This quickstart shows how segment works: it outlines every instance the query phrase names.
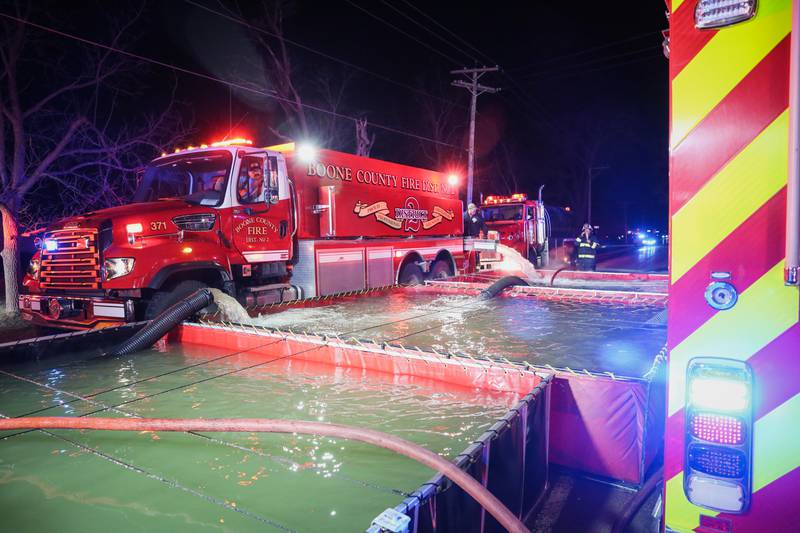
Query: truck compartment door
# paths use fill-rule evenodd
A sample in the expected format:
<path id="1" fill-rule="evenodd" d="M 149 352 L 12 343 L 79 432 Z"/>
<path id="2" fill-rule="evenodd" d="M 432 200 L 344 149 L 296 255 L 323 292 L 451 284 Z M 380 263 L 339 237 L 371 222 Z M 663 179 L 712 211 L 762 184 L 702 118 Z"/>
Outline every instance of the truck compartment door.
<path id="1" fill-rule="evenodd" d="M 349 291 L 360 290 L 366 288 L 364 262 L 365 256 L 363 247 L 356 249 L 322 250 L 317 252 L 317 262 L 318 292 L 320 296 Z"/>

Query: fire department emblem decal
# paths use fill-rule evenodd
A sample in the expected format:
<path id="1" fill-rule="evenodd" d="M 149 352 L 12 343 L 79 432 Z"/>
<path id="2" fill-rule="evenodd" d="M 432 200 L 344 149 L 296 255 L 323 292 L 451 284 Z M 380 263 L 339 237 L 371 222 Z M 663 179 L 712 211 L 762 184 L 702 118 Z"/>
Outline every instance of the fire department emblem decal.
<path id="1" fill-rule="evenodd" d="M 407 197 L 403 207 L 394 209 L 394 217 L 389 216 L 390 210 L 386 201 L 381 201 L 370 204 L 359 202 L 355 203 L 354 212 L 361 218 L 373 215 L 380 222 L 396 230 L 401 229 L 406 232 L 418 232 L 421 228 L 427 230 L 432 228 L 444 220 L 452 220 L 454 216 L 453 210 L 444 210 L 438 206 L 434 206 L 431 218 L 429 210 L 420 208 L 418 200 L 413 197 Z"/>

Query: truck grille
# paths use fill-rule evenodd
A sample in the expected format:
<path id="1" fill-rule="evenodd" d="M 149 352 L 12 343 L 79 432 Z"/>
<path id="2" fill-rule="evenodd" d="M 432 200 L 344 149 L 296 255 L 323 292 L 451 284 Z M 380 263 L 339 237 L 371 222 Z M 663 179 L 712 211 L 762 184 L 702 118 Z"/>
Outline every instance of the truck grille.
<path id="1" fill-rule="evenodd" d="M 92 228 L 58 230 L 46 233 L 44 237 L 45 241 L 55 241 L 56 247 L 50 250 L 43 246 L 41 257 L 40 284 L 43 289 L 97 289 L 100 285 L 100 260 L 97 242 L 97 230 Z"/>

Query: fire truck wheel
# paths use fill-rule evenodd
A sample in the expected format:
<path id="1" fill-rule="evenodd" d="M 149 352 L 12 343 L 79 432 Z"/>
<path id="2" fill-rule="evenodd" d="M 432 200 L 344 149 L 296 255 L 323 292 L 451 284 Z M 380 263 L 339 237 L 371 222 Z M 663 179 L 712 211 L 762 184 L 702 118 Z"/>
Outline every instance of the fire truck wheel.
<path id="1" fill-rule="evenodd" d="M 530 247 L 528 253 L 529 262 L 533 264 L 537 268 L 542 268 L 542 259 L 540 255 L 536 251 L 533 247 Z"/>
<path id="2" fill-rule="evenodd" d="M 422 284 L 424 280 L 424 274 L 421 268 L 416 263 L 408 263 L 401 270 L 398 280 L 400 285 L 405 285 L 410 286 Z"/>
<path id="3" fill-rule="evenodd" d="M 452 276 L 453 274 L 450 263 L 445 260 L 438 260 L 432 265 L 429 275 L 429 279 L 443 279 Z"/>
<path id="4" fill-rule="evenodd" d="M 186 280 L 178 283 L 170 289 L 162 290 L 155 293 L 151 299 L 145 311 L 145 319 L 150 320 L 156 317 L 166 309 L 190 295 L 199 289 L 208 287 L 208 285 L 199 281 L 191 280 Z M 214 312 L 216 305 L 212 304 L 201 311 L 203 312 Z"/>

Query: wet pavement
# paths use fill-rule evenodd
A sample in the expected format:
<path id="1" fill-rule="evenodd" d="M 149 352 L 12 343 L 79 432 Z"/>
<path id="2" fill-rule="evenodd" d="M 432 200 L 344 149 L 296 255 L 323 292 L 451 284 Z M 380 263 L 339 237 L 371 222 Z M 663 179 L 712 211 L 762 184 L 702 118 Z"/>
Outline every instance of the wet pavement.
<path id="1" fill-rule="evenodd" d="M 602 247 L 598 255 L 597 270 L 613 272 L 637 272 L 666 273 L 668 269 L 668 246 L 662 245 L 656 246 L 617 245 Z"/>

